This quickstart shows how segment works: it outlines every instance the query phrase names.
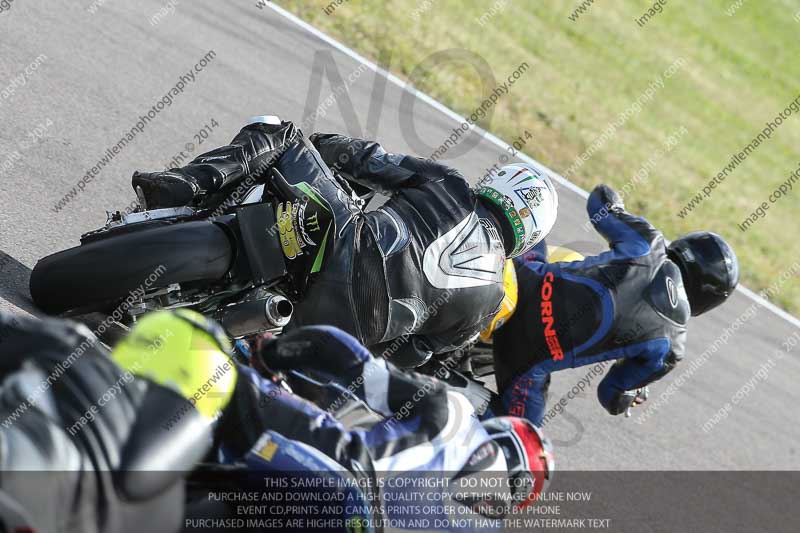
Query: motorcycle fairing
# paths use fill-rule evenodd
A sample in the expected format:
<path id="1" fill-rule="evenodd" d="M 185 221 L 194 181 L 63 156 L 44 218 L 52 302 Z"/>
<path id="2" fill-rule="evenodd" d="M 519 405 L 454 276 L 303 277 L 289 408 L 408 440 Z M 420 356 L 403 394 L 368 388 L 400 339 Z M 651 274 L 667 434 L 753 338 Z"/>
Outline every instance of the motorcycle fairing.
<path id="1" fill-rule="evenodd" d="M 352 531 L 347 526 L 365 522 L 370 518 L 380 518 L 370 515 L 371 508 L 368 502 L 376 498 L 375 494 L 365 494 L 358 481 L 350 472 L 315 448 L 299 441 L 289 439 L 276 432 L 267 430 L 245 456 L 244 461 L 253 474 L 253 487 L 243 487 L 244 490 L 263 490 L 265 479 L 272 479 L 272 486 L 278 487 L 285 483 L 284 493 L 300 492 L 317 494 L 316 500 L 312 497 L 309 501 L 320 501 L 347 502 L 347 505 L 316 506 L 322 513 L 312 518 L 325 519 L 340 519 L 343 527 L 340 531 Z M 342 514 L 325 515 L 323 509 L 340 509 Z M 329 499 L 322 496 L 324 492 L 339 493 Z M 282 507 L 276 506 L 277 511 Z"/>
<path id="2" fill-rule="evenodd" d="M 264 235 L 264 228 L 273 228 L 277 225 L 275 213 L 271 205 L 264 203 L 259 203 L 245 206 L 237 209 L 236 213 L 253 279 L 256 284 L 262 284 L 282 278 L 287 272 L 284 261 L 277 261 L 281 248 L 276 234 L 270 234 Z"/>
<path id="3" fill-rule="evenodd" d="M 274 177 L 271 188 L 275 194 L 274 204 L 276 217 L 276 227 L 266 229 L 269 234 L 277 233 L 279 242 L 284 256 L 291 283 L 299 298 L 304 293 L 310 275 L 319 272 L 324 267 L 325 259 L 333 248 L 335 239 L 335 221 L 331 206 L 318 190 L 306 182 L 300 182 L 296 185 L 289 184 L 278 171 L 274 170 Z"/>

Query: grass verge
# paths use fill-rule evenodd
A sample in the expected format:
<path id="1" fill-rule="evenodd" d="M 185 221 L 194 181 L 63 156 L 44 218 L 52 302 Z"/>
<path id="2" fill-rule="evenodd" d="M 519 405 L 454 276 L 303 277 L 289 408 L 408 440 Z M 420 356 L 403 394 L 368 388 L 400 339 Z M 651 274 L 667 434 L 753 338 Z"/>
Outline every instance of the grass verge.
<path id="1" fill-rule="evenodd" d="M 276 3 L 371 58 L 389 57 L 388 69 L 406 79 L 430 54 L 453 47 L 472 51 L 484 58 L 500 82 L 524 61 L 531 67 L 480 125 L 509 141 L 528 129 L 536 141 L 527 143 L 524 151 L 587 189 L 603 181 L 623 191 L 629 210 L 647 217 L 670 238 L 700 228 L 718 232 L 733 244 L 741 261 L 743 282 L 755 290 L 765 289 L 800 258 L 800 179 L 785 196 L 772 203 L 768 197 L 800 167 L 800 111 L 791 115 L 716 184 L 706 197 L 702 190 L 800 94 L 800 62 L 792 46 L 800 29 L 800 7 L 782 1 L 769 3 L 741 0 L 688 3 L 668 2 L 657 12 L 634 0 L 553 3 L 512 0 L 387 0 L 379 3 L 363 0 L 282 0 Z M 485 96 L 473 66 L 453 62 L 413 77 L 416 86 L 462 114 L 469 114 Z M 772 301 L 795 314 L 800 313 L 800 286 L 792 279 Z M 740 226 L 764 201 L 770 205 L 744 232 Z M 687 212 L 686 207 L 699 193 L 704 197 Z M 681 64 L 668 77 L 665 73 L 677 61 Z"/>

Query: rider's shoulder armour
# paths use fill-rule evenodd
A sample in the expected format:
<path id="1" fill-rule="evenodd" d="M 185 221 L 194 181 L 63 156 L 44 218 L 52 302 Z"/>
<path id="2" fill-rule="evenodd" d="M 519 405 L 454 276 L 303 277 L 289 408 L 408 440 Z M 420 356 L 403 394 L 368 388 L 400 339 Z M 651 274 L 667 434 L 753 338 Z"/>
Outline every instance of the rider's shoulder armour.
<path id="1" fill-rule="evenodd" d="M 685 326 L 690 316 L 690 307 L 679 268 L 671 260 L 666 260 L 656 272 L 649 285 L 645 288 L 644 295 L 645 299 L 660 316 L 680 326 Z"/>
<path id="2" fill-rule="evenodd" d="M 471 213 L 451 229 L 429 244 L 424 251 L 423 262 L 423 271 L 429 284 L 439 289 L 447 289 L 484 286 L 502 283 L 503 267 L 505 260 L 504 249 L 497 230 L 493 224 L 487 220 L 479 218 L 476 213 Z"/>

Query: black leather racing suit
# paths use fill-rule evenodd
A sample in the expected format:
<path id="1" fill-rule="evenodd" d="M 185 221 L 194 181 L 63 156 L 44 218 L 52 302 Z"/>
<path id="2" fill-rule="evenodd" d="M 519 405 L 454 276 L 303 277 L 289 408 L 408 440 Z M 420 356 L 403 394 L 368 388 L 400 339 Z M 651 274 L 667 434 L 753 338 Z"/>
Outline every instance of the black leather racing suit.
<path id="1" fill-rule="evenodd" d="M 464 344 L 485 326 L 498 309 L 503 296 L 502 273 L 505 256 L 501 235 L 463 177 L 452 168 L 419 158 L 386 153 L 379 144 L 336 135 L 316 134 L 308 141 L 290 121 L 276 124 L 257 122 L 245 126 L 229 145 L 202 155 L 185 167 L 155 174 L 135 174 L 133 182 L 164 205 L 189 203 L 194 195 L 212 192 L 234 180 L 254 179 L 267 182 L 268 170 L 274 168 L 281 175 L 270 184 L 284 200 L 277 208 L 281 243 L 289 272 L 302 289 L 290 327 L 328 323 L 351 333 L 376 353 L 383 352 L 401 366 L 407 355 L 413 360 L 427 351 L 442 352 Z M 375 211 L 363 212 L 352 197 L 333 176 L 331 169 L 358 183 L 389 196 L 388 201 Z M 194 190 L 177 196 L 166 183 L 190 183 Z"/>
<path id="2" fill-rule="evenodd" d="M 132 376 L 115 365 L 85 327 L 61 320 L 40 320 L 0 312 L 0 487 L 0 531 L 79 532 L 178 531 L 183 526 L 184 472 L 191 470 L 211 446 L 210 426 L 192 409 L 169 432 L 161 426 L 169 415 L 189 404 L 173 391 Z"/>

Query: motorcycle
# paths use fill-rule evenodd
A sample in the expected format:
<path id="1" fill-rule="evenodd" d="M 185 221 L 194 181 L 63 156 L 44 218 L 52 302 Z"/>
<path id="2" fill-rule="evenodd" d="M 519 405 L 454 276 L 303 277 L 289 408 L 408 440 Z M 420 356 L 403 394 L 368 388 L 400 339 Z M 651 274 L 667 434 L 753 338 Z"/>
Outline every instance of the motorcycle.
<path id="1" fill-rule="evenodd" d="M 47 256 L 36 264 L 31 274 L 30 289 L 34 303 L 46 313 L 71 317 L 95 314 L 110 316 L 125 329 L 145 313 L 162 309 L 191 308 L 220 322 L 230 337 L 243 346 L 265 330 L 278 335 L 291 318 L 294 303 L 301 297 L 302 287 L 288 272 L 280 240 L 280 226 L 276 212 L 277 204 L 288 199 L 307 202 L 309 198 L 287 182 L 274 168 L 264 184 L 249 178 L 227 184 L 218 191 L 198 199 L 191 205 L 173 208 L 107 213 L 107 222 L 102 228 L 81 235 L 79 246 Z M 480 414 L 486 410 L 494 394 L 483 381 L 494 373 L 490 339 L 484 338 L 458 351 L 439 356 L 417 370 L 436 377 L 465 393 Z M 376 193 L 335 172 L 335 177 L 344 190 L 364 209 Z M 568 257 L 572 250 L 551 250 L 551 255 Z M 246 359 L 246 350 L 239 350 L 242 360 Z"/>
<path id="2" fill-rule="evenodd" d="M 290 320 L 294 302 L 301 297 L 303 283 L 288 272 L 280 242 L 281 224 L 276 215 L 278 202 L 289 200 L 307 203 L 310 199 L 274 170 L 264 184 L 250 178 L 228 184 L 219 191 L 200 198 L 191 205 L 173 208 L 107 213 L 107 222 L 102 228 L 81 235 L 79 246 L 47 256 L 36 264 L 31 274 L 30 289 L 34 303 L 47 314 L 73 316 L 103 313 L 126 327 L 143 314 L 155 310 L 188 307 L 213 318 L 222 324 L 231 338 L 247 340 L 264 331 L 279 332 Z M 375 194 L 371 191 L 351 184 L 338 175 L 341 186 L 362 206 Z"/>
<path id="3" fill-rule="evenodd" d="M 227 184 L 222 190 L 183 207 L 108 213 L 105 226 L 81 235 L 80 245 L 45 257 L 35 265 L 29 284 L 34 303 L 47 314 L 76 317 L 100 312 L 125 327 L 132 325 L 139 316 L 152 311 L 187 307 L 218 320 L 236 343 L 238 357 L 246 363 L 250 342 L 266 330 L 278 335 L 291 319 L 293 303 L 302 297 L 302 286 L 288 271 L 281 245 L 278 202 L 309 200 L 299 193 L 274 169 L 266 183 L 242 182 Z M 263 490 L 264 475 L 276 475 L 276 466 L 262 454 L 250 453 L 245 462 L 228 463 L 220 460 L 201 463 L 189 477 L 186 518 L 231 513 L 226 505 L 208 507 L 209 493 L 244 489 Z M 492 374 L 491 345 L 480 343 L 463 350 L 436 358 L 417 370 L 436 377 L 461 390 L 471 401 L 481 415 L 493 400 L 493 392 L 478 378 Z M 329 409 L 349 429 L 367 429 L 382 419 L 346 390 L 294 371 L 288 380 L 297 394 Z M 363 208 L 376 194 L 335 174 L 342 188 Z M 345 517 L 346 522 L 363 520 L 363 513 Z M 271 441 L 264 440 L 265 453 L 272 454 Z M 323 468 L 319 466 L 308 475 L 320 477 Z M 364 495 L 354 488 L 353 492 L 363 501 Z M 290 469 L 302 470 L 291 462 Z M 287 450 L 291 443 L 282 443 Z M 334 476 L 339 475 L 331 465 Z"/>

